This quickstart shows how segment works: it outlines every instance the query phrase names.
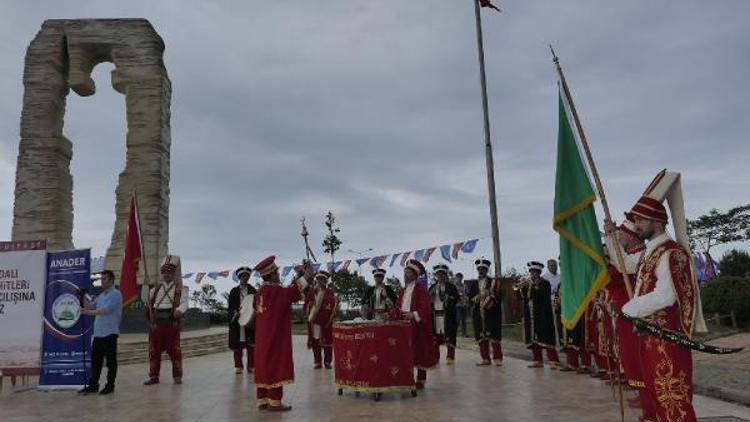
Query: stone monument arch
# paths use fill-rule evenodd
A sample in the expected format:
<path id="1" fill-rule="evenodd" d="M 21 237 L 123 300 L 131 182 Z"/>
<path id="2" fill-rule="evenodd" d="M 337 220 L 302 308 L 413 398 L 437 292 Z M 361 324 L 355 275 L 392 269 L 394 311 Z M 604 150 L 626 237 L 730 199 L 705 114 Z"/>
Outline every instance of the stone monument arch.
<path id="1" fill-rule="evenodd" d="M 119 178 L 116 190 L 116 221 L 104 266 L 119 274 L 131 193 L 137 189 L 143 246 L 148 273 L 154 281 L 158 274 L 158 259 L 167 254 L 169 237 L 170 121 L 171 84 L 163 62 L 164 42 L 146 19 L 82 19 L 78 20 L 46 20 L 27 49 L 23 78 L 24 90 L 20 140 L 17 165 L 12 240 L 48 239 L 49 249 L 72 249 L 73 208 L 72 203 L 73 179 L 69 169 L 74 144 L 63 135 L 66 98 L 70 89 L 82 96 L 94 95 L 96 88 L 90 74 L 96 65 L 103 62 L 112 62 L 111 82 L 114 89 L 125 96 L 127 121 L 126 164 Z"/>

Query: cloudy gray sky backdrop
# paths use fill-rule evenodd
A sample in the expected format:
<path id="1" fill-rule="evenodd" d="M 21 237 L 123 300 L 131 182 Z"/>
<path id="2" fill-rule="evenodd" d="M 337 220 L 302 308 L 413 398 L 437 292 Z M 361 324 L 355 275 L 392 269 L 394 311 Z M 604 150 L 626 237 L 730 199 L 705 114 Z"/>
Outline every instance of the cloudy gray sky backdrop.
<path id="1" fill-rule="evenodd" d="M 302 257 L 299 218 L 307 215 L 313 245 L 320 249 L 325 211 L 333 210 L 341 226 L 342 250 L 374 248 L 373 254 L 401 252 L 480 236 L 479 256 L 491 252 L 472 0 L 176 1 L 5 1 L 0 6 L 0 236 L 10 238 L 25 49 L 46 18 L 147 17 L 166 42 L 165 61 L 173 85 L 172 114 L 171 251 L 183 255 L 185 271 L 221 270 L 255 262 L 267 253 L 277 253 L 284 263 Z M 557 122 L 557 80 L 546 43 L 553 42 L 564 66 L 614 212 L 618 215 L 631 205 L 654 174 L 664 166 L 682 172 L 688 217 L 695 217 L 714 207 L 724 209 L 748 202 L 750 179 L 748 172 L 750 117 L 750 3 L 745 0 L 660 2 L 645 1 L 497 1 L 505 13 L 484 12 L 489 98 L 494 142 L 503 266 L 522 268 L 527 260 L 557 256 L 558 238 L 551 228 Z M 115 181 L 125 162 L 125 99 L 110 86 L 111 64 L 101 64 L 93 71 L 98 90 L 94 97 L 69 96 L 64 134 L 74 142 L 75 244 L 103 254 L 112 234 Z M 465 260 L 456 269 L 470 270 Z"/>

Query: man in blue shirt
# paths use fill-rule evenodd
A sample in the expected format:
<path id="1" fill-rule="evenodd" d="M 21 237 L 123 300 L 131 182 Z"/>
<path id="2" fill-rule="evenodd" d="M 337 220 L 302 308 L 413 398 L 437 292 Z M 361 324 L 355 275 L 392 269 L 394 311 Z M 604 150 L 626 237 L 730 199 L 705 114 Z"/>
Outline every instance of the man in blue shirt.
<path id="1" fill-rule="evenodd" d="M 80 314 L 95 316 L 93 335 L 92 354 L 92 373 L 88 385 L 78 393 L 85 394 L 98 392 L 103 395 L 112 393 L 114 389 L 114 384 L 117 371 L 117 342 L 122 312 L 122 295 L 114 286 L 115 277 L 113 271 L 105 270 L 101 276 L 103 291 L 91 302 L 86 301 Z M 104 388 L 99 392 L 99 380 L 105 356 L 107 361 L 107 382 Z"/>

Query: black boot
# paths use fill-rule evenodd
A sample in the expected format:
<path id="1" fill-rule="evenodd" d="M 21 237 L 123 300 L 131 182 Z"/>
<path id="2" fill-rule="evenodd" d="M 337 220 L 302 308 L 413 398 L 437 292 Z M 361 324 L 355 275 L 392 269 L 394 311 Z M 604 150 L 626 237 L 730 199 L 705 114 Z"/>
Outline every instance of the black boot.
<path id="1" fill-rule="evenodd" d="M 97 393 L 99 388 L 98 389 L 98 385 L 89 385 L 84 388 L 78 391 L 79 395 L 80 394 L 86 395 L 85 394 Z"/>
<path id="2" fill-rule="evenodd" d="M 99 392 L 100 395 L 105 395 L 110 394 L 114 392 L 114 385 L 107 383 L 104 388 L 100 391 Z"/>

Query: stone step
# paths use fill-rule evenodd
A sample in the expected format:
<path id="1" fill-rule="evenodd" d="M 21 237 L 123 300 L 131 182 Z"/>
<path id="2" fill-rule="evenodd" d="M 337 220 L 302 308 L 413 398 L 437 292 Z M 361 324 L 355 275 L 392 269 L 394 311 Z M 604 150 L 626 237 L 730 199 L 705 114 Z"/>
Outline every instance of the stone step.
<path id="1" fill-rule="evenodd" d="M 184 336 L 184 332 L 181 340 L 181 344 L 200 343 L 207 341 L 227 340 L 228 334 L 224 333 L 206 335 L 196 336 Z M 121 345 L 148 345 L 148 339 L 144 335 L 144 339 L 140 341 L 125 343 L 121 343 Z"/>
<path id="2" fill-rule="evenodd" d="M 229 348 L 225 345 L 205 345 L 207 346 L 186 349 L 182 349 L 182 355 L 185 356 L 191 355 L 197 351 L 207 350 L 207 349 L 220 351 L 221 352 L 229 350 Z M 144 351 L 136 353 L 118 353 L 118 360 L 123 361 L 133 359 L 137 360 L 142 359 L 146 359 L 148 355 L 148 351 Z"/>
<path id="3" fill-rule="evenodd" d="M 227 342 L 227 333 L 213 334 L 200 336 L 182 337 L 181 342 L 182 356 L 185 358 L 225 352 L 229 350 Z M 148 361 L 148 340 L 121 344 L 118 345 L 118 363 L 124 365 L 138 363 L 143 363 Z M 168 356 L 165 352 L 162 356 L 162 360 L 169 360 Z"/>
<path id="4" fill-rule="evenodd" d="M 142 344 L 118 344 L 118 350 L 123 353 L 129 352 L 148 351 L 148 343 L 144 343 Z M 215 345 L 227 344 L 227 339 L 212 340 L 208 340 L 201 342 L 192 342 L 188 343 L 184 342 L 181 342 L 181 346 L 184 350 L 194 346 L 202 346 L 210 344 Z"/>
<path id="5" fill-rule="evenodd" d="M 205 347 L 183 350 L 182 357 L 187 358 L 225 352 L 229 350 L 227 346 L 221 346 L 219 347 Z M 123 365 L 139 363 L 144 363 L 148 361 L 148 357 L 147 353 L 139 355 L 129 355 L 123 356 L 118 354 L 118 364 Z M 161 361 L 169 361 L 169 356 L 165 353 L 163 353 Z"/>

